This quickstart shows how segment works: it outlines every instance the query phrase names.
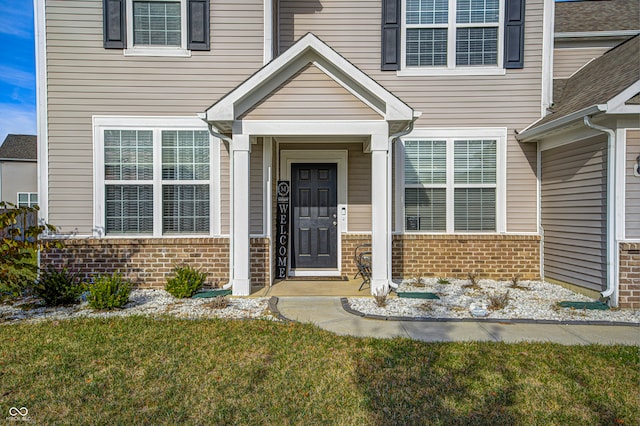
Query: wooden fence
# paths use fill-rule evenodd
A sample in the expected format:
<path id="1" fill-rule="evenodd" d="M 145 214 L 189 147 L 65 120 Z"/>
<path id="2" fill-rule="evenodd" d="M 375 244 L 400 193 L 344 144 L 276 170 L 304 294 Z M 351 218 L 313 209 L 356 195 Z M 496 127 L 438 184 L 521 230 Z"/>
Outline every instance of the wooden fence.
<path id="1" fill-rule="evenodd" d="M 37 212 L 33 211 L 34 212 L 27 212 L 20 214 L 17 218 L 17 223 L 13 225 L 6 229 L 0 229 L 0 238 L 6 238 L 9 234 L 12 229 L 20 229 L 20 235 L 14 238 L 25 239 L 24 231 L 32 226 L 36 226 L 38 222 Z M 0 209 L 0 214 L 4 213 L 8 209 Z"/>

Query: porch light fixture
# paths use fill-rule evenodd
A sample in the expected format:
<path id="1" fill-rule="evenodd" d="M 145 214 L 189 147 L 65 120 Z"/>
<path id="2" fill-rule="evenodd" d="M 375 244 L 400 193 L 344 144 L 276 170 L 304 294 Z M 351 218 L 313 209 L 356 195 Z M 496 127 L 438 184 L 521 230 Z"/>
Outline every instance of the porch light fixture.
<path id="1" fill-rule="evenodd" d="M 639 177 L 640 177 L 640 154 L 639 154 L 636 159 L 636 162 L 633 167 L 634 169 L 634 176 Z"/>

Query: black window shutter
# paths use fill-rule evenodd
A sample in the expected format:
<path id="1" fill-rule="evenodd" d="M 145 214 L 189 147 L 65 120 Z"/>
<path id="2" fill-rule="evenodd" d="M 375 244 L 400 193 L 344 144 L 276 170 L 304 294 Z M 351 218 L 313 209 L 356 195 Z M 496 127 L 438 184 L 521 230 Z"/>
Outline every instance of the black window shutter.
<path id="1" fill-rule="evenodd" d="M 104 49 L 124 49 L 126 46 L 126 35 L 125 6 L 126 0 L 103 0 L 103 17 Z"/>
<path id="2" fill-rule="evenodd" d="M 188 0 L 187 8 L 188 20 L 188 44 L 187 48 L 191 50 L 196 50 L 205 51 L 210 50 L 209 29 L 210 15 L 209 0 Z"/>
<path id="3" fill-rule="evenodd" d="M 505 40 L 504 63 L 504 67 L 508 69 L 519 69 L 524 67 L 524 40 L 525 0 L 506 0 L 505 16 L 505 29 L 504 34 Z"/>
<path id="4" fill-rule="evenodd" d="M 401 56 L 400 45 L 400 35 L 401 4 L 401 0 L 382 0 L 382 37 L 381 70 L 396 70 L 400 69 L 400 60 Z"/>

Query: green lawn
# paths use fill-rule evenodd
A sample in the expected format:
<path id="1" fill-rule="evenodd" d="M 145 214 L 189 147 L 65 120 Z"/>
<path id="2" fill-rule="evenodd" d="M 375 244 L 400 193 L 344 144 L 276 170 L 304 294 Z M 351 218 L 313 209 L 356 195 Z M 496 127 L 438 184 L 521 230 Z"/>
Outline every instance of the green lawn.
<path id="1" fill-rule="evenodd" d="M 430 344 L 403 339 L 385 340 L 340 337 L 308 325 L 250 321 L 156 319 L 131 317 L 122 319 L 64 321 L 0 326 L 0 420 L 7 418 L 10 407 L 28 407 L 30 419 L 38 424 L 291 424 L 366 425 L 425 424 L 620 424 L 637 425 L 640 421 L 639 406 L 640 360 L 637 346 L 564 346 L 551 344 L 453 343 Z"/>

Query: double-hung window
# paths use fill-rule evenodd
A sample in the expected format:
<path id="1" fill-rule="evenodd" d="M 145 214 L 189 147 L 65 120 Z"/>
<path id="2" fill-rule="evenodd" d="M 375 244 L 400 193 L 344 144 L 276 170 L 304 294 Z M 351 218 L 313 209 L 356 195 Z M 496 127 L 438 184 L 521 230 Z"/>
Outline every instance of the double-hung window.
<path id="1" fill-rule="evenodd" d="M 127 32 L 127 54 L 165 54 L 188 55 L 186 29 L 187 25 L 186 16 L 186 0 L 127 0 Z"/>
<path id="2" fill-rule="evenodd" d="M 181 235 L 211 235 L 212 194 L 211 181 L 213 162 L 213 148 L 208 130 L 190 129 L 128 128 L 100 128 L 101 156 L 102 165 L 97 164 L 101 171 L 97 192 L 98 228 L 107 235 L 138 235 L 142 236 Z M 99 198 L 103 197 L 103 206 Z"/>
<path id="3" fill-rule="evenodd" d="M 457 138 L 453 137 L 439 138 L 411 138 L 404 140 L 404 166 L 402 167 L 404 223 L 403 230 L 411 232 L 439 232 L 456 233 L 479 232 L 503 232 L 501 189 L 504 185 L 499 167 L 503 150 L 503 137 L 484 137 L 478 138 Z"/>
<path id="4" fill-rule="evenodd" d="M 468 67 L 498 68 L 501 64 L 501 25 L 502 17 L 501 0 L 405 0 L 404 42 L 405 48 L 405 68 L 428 68 L 449 70 Z"/>

